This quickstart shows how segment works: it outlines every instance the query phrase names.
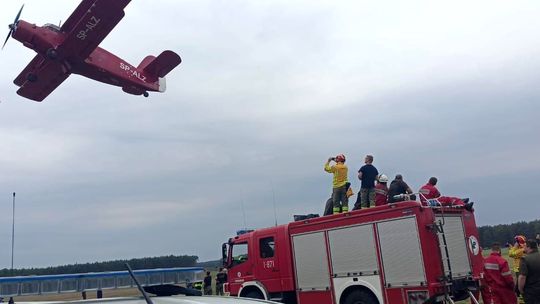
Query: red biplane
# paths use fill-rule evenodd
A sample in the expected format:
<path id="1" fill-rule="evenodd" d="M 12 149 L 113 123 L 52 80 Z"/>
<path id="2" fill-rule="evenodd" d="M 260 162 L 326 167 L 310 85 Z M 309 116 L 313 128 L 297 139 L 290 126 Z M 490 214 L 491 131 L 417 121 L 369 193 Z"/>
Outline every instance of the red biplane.
<path id="1" fill-rule="evenodd" d="M 105 83 L 121 87 L 123 91 L 131 94 L 148 96 L 148 91 L 164 92 L 166 88 L 164 76 L 181 63 L 181 59 L 174 51 L 166 50 L 158 56 L 148 56 L 136 67 L 98 46 L 124 16 L 124 8 L 129 4 L 130 0 L 82 0 L 76 9 L 61 27 L 51 24 L 46 24 L 40 27 L 19 19 L 23 6 L 18 13 L 13 24 L 9 25 L 10 31 L 4 43 L 4 47 L 11 36 L 38 53 L 34 58 L 13 82 L 20 87 L 16 94 L 40 102 L 54 90 L 72 73 L 77 74 Z"/>

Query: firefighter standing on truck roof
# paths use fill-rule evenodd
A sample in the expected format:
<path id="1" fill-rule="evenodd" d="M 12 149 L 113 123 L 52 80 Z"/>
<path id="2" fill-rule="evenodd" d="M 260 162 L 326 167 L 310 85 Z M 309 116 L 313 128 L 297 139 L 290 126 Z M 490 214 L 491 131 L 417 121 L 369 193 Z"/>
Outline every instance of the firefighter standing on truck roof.
<path id="1" fill-rule="evenodd" d="M 329 199 L 326 201 L 324 210 L 323 215 L 323 216 L 332 215 L 333 213 L 333 203 L 332 194 Z M 346 183 L 346 189 L 348 186 L 347 193 L 346 191 L 347 198 L 349 198 L 354 195 L 354 193 L 351 186 L 349 182 Z"/>
<path id="2" fill-rule="evenodd" d="M 333 190 L 332 195 L 333 209 L 333 214 L 337 214 L 343 212 L 348 212 L 348 196 L 347 198 L 348 169 L 346 165 L 344 164 L 346 160 L 344 154 L 339 154 L 335 157 L 330 157 L 327 161 L 324 166 L 325 171 L 333 174 Z M 337 164 L 330 166 L 330 161 L 335 161 Z"/>
<path id="3" fill-rule="evenodd" d="M 488 257 L 484 259 L 484 271 L 486 287 L 482 292 L 483 300 L 485 304 L 517 304 L 517 298 L 515 292 L 515 286 L 512 274 L 507 262 L 501 255 L 501 248 L 499 243 L 493 243 L 491 248 L 492 252 Z"/>
<path id="4" fill-rule="evenodd" d="M 388 188 L 387 186 L 388 178 L 386 175 L 382 174 L 378 176 L 377 180 L 377 184 L 375 188 L 375 206 L 381 206 L 387 204 L 388 194 Z"/>
<path id="5" fill-rule="evenodd" d="M 516 281 L 517 282 L 519 275 L 519 270 L 520 272 L 519 265 L 520 267 L 521 258 L 526 255 L 525 254 L 524 249 L 525 251 L 525 244 L 526 240 L 524 236 L 522 235 L 517 235 L 513 238 L 515 242 L 513 246 L 509 248 L 509 257 L 515 259 L 513 260 L 512 271 L 513 271 L 515 275 Z M 519 296 L 520 294 L 516 283 L 516 287 L 515 290 L 517 295 Z M 520 297 L 520 301 L 522 301 L 521 296 Z"/>

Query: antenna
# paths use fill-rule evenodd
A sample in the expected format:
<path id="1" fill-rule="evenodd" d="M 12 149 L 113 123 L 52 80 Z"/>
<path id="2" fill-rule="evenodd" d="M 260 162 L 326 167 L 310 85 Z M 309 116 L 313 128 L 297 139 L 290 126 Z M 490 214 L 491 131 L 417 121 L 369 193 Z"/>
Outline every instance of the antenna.
<path id="1" fill-rule="evenodd" d="M 244 228 L 247 229 L 246 218 L 246 216 L 245 212 L 243 199 L 242 198 L 241 205 L 243 216 Z"/>
<path id="2" fill-rule="evenodd" d="M 275 226 L 279 225 L 277 223 L 277 215 L 276 208 L 275 197 L 275 193 L 272 179 L 270 182 L 271 182 L 272 198 L 273 202 L 274 216 L 275 222 Z"/>
<path id="3" fill-rule="evenodd" d="M 14 273 L 14 256 L 15 230 L 15 200 L 16 194 L 17 193 L 13 192 L 13 208 L 12 227 L 12 235 L 11 254 L 11 274 L 13 277 Z"/>

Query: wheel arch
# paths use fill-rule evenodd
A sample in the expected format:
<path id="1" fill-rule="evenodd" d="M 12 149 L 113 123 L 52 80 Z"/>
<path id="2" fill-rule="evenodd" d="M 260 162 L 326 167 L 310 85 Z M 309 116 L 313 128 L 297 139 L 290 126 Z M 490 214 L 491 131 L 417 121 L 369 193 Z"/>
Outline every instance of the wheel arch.
<path id="1" fill-rule="evenodd" d="M 346 298 L 353 292 L 358 290 L 363 291 L 370 294 L 376 299 L 379 304 L 383 303 L 372 289 L 367 286 L 363 285 L 355 284 L 356 285 L 351 285 L 345 288 L 341 294 L 339 299 L 339 303 L 342 304 L 344 303 Z"/>
<path id="2" fill-rule="evenodd" d="M 267 290 L 266 289 L 263 284 L 257 281 L 251 281 L 249 282 L 245 282 L 241 287 L 238 293 L 238 297 L 243 297 L 248 293 L 252 291 L 256 291 L 260 293 L 263 297 L 264 301 L 269 299 L 269 295 Z"/>

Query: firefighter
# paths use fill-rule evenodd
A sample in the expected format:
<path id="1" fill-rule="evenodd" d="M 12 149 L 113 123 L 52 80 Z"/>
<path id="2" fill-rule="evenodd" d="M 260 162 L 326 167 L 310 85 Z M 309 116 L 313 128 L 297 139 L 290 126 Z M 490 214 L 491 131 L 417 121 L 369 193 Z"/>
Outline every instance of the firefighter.
<path id="1" fill-rule="evenodd" d="M 211 283 L 212 285 L 212 279 L 210 271 L 207 271 L 203 281 L 204 283 L 203 288 L 204 286 L 204 295 L 212 295 L 212 288 Z"/>
<path id="2" fill-rule="evenodd" d="M 333 213 L 333 204 L 332 195 L 326 202 L 324 212 L 323 211 L 323 216 L 332 215 Z M 349 198 L 354 195 L 354 193 L 352 189 L 353 188 L 349 186 L 352 185 L 348 182 L 347 184 L 346 182 L 347 193 L 346 191 L 347 198 Z"/>
<path id="3" fill-rule="evenodd" d="M 487 288 L 490 292 L 490 299 L 488 291 L 488 297 L 484 297 L 484 303 L 497 304 L 517 304 L 517 298 L 515 292 L 514 293 L 515 287 L 512 272 L 509 268 L 508 262 L 501 256 L 501 248 L 499 243 L 493 243 L 491 249 L 491 253 L 484 261 L 484 269 L 485 283 L 487 284 Z"/>
<path id="4" fill-rule="evenodd" d="M 438 179 L 435 177 L 431 177 L 425 185 L 421 187 L 419 191 L 420 195 L 420 201 L 425 205 L 429 205 L 427 201 L 431 199 L 437 199 L 438 202 L 445 206 L 461 206 L 469 211 L 473 211 L 473 202 L 469 202 L 469 198 L 463 198 L 463 199 L 456 197 L 441 196 L 439 191 L 436 186 Z"/>
<path id="5" fill-rule="evenodd" d="M 513 260 L 512 271 L 514 272 L 516 280 L 516 284 L 519 276 L 520 266 L 520 264 L 521 258 L 525 256 L 525 246 L 526 238 L 522 235 L 516 235 L 514 238 L 514 244 L 509 250 L 509 257 L 514 259 Z M 520 295 L 518 288 L 516 287 L 515 291 L 518 296 Z"/>
<path id="6" fill-rule="evenodd" d="M 375 206 L 381 206 L 387 204 L 388 196 L 388 188 L 387 186 L 388 178 L 386 175 L 382 174 L 378 176 L 377 180 L 377 184 L 375 188 Z"/>
<path id="7" fill-rule="evenodd" d="M 436 177 L 431 177 L 428 182 L 423 186 L 421 187 L 419 191 L 420 195 L 420 201 L 425 205 L 427 204 L 427 200 L 437 198 L 441 196 L 439 190 L 435 187 L 438 181 Z"/>
<path id="8" fill-rule="evenodd" d="M 343 212 L 348 212 L 348 198 L 346 194 L 348 189 L 347 190 L 348 176 L 348 169 L 345 163 L 346 160 L 344 154 L 339 154 L 335 157 L 330 157 L 327 161 L 324 166 L 324 170 L 329 173 L 333 173 L 333 193 L 332 191 L 333 214 L 337 214 Z M 330 161 L 335 161 L 337 164 L 330 166 Z"/>

